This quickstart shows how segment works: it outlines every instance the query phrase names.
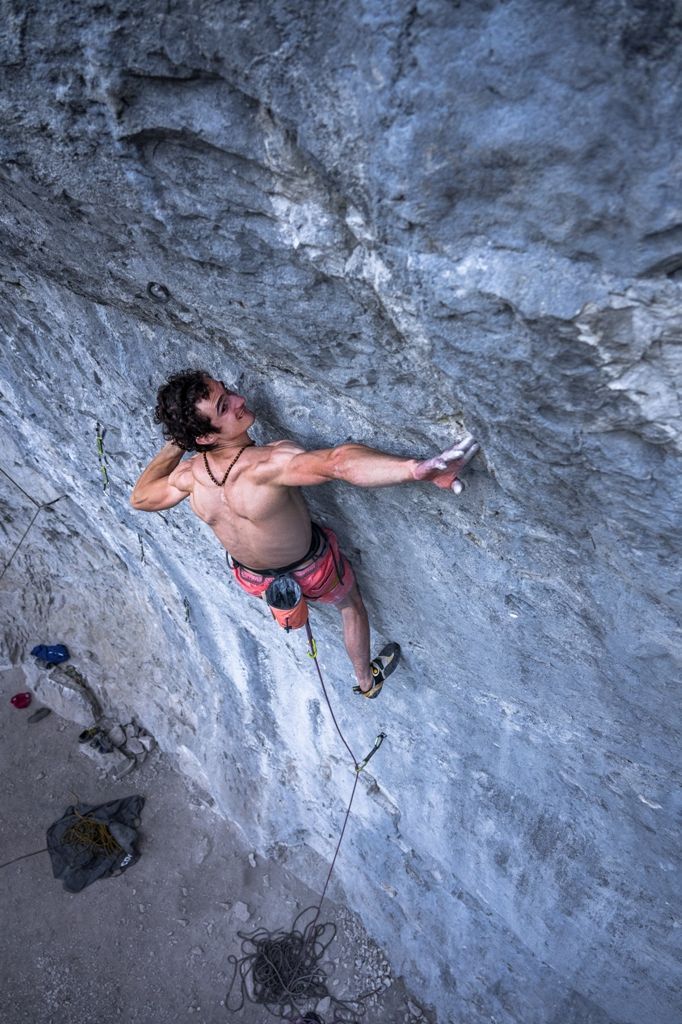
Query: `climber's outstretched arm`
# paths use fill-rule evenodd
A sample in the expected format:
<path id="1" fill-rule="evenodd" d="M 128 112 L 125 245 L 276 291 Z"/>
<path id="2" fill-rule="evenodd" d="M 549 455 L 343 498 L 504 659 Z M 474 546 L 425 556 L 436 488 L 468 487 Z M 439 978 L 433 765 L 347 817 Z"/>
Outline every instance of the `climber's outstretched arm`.
<path id="1" fill-rule="evenodd" d="M 332 448 L 307 452 L 292 442 L 281 442 L 273 446 L 273 457 L 263 465 L 260 474 L 262 482 L 287 486 L 312 486 L 334 480 L 341 480 L 359 487 L 379 487 L 418 481 L 430 481 L 440 488 L 450 487 L 458 494 L 462 488 L 454 488 L 457 475 L 480 450 L 471 435 L 465 435 L 451 448 L 429 460 L 421 460 L 398 457 L 359 444 L 349 443 Z"/>
<path id="2" fill-rule="evenodd" d="M 131 504 L 136 510 L 151 511 L 159 511 L 173 507 L 186 498 L 191 491 L 193 478 L 191 469 L 188 464 L 179 465 L 184 452 L 172 442 L 168 442 L 143 471 L 134 486 L 130 499 Z"/>

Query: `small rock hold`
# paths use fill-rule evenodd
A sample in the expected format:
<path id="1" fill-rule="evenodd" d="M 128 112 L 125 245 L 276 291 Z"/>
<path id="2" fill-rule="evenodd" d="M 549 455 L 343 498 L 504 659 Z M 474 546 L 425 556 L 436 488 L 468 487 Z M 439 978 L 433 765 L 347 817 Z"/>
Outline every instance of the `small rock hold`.
<path id="1" fill-rule="evenodd" d="M 110 729 L 107 734 L 109 739 L 114 746 L 118 747 L 123 745 L 126 739 L 126 735 L 121 725 L 117 724 Z"/>
<path id="2" fill-rule="evenodd" d="M 255 868 L 257 864 L 256 857 L 254 853 L 250 852 L 248 856 L 248 859 L 250 864 L 252 868 Z"/>
<path id="3" fill-rule="evenodd" d="M 140 903 L 139 905 L 138 903 L 138 909 L 140 913 L 144 913 L 145 912 L 145 908 L 144 904 Z"/>
<path id="4" fill-rule="evenodd" d="M 165 305 L 170 299 L 170 291 L 164 284 L 150 280 L 147 285 L 147 294 L 154 302 Z"/>
<path id="5" fill-rule="evenodd" d="M 81 743 L 78 748 L 79 752 L 94 761 L 97 767 L 107 772 L 116 773 L 118 776 L 127 766 L 130 762 L 121 751 L 115 748 L 110 751 L 105 753 L 98 749 L 90 746 L 88 743 Z"/>

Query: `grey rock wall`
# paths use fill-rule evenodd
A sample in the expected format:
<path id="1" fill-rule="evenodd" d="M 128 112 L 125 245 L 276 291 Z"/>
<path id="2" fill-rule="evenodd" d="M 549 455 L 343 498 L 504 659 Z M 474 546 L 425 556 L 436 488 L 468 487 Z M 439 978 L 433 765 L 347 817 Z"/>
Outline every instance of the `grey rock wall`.
<path id="1" fill-rule="evenodd" d="M 313 447 L 355 439 L 400 453 L 429 454 L 465 425 L 484 443 L 461 500 L 418 486 L 371 491 L 331 485 L 308 494 L 315 514 L 335 525 L 356 567 L 378 640 L 400 639 L 406 666 L 378 703 L 354 702 L 334 611 L 315 608 L 313 623 L 342 726 L 359 752 L 368 750 L 381 727 L 389 736 L 366 775 L 336 874 L 348 901 L 442 1021 L 547 1024 L 673 1024 L 680 1012 L 678 875 L 680 304 L 682 260 L 679 165 L 679 49 L 682 15 L 676 2 L 451 2 L 265 3 L 7 3 L 3 5 L 0 319 L 3 357 L 1 487 L 5 552 L 12 553 L 38 504 L 67 495 L 40 514 L 3 579 L 4 660 L 19 662 L 37 640 L 65 640 L 103 704 L 136 715 L 262 851 L 283 851 L 309 883 L 321 885 L 353 781 L 300 638 L 278 632 L 264 609 L 231 586 L 213 537 L 184 507 L 156 516 L 128 507 L 130 485 L 159 443 L 151 418 L 154 390 L 170 370 L 202 363 L 239 384 L 259 411 L 258 440 L 290 435 Z M 105 435 L 107 490 L 97 452 L 97 426 Z"/>

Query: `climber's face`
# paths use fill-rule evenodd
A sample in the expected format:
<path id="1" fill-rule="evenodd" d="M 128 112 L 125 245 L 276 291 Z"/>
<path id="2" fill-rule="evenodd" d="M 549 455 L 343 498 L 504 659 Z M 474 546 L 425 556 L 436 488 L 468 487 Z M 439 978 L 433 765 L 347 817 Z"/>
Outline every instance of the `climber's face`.
<path id="1" fill-rule="evenodd" d="M 196 439 L 202 444 L 210 444 L 221 441 L 229 441 L 239 437 L 246 432 L 256 419 L 254 413 L 248 409 L 244 397 L 228 389 L 223 382 L 209 378 L 207 382 L 209 387 L 209 394 L 207 398 L 199 400 L 196 404 L 197 412 L 209 419 L 213 428 L 212 432 Z"/>

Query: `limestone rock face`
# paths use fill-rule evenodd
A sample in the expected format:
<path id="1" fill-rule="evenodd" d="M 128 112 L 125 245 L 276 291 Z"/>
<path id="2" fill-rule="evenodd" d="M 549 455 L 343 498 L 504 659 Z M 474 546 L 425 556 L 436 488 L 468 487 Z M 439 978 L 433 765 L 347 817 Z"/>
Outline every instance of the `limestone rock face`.
<path id="1" fill-rule="evenodd" d="M 681 288 L 679 4 L 623 0 L 318 2 L 38 3 L 4 0 L 1 32 L 0 321 L 3 347 L 1 489 L 4 542 L 3 640 L 5 662 L 20 663 L 35 642 L 65 642 L 105 709 L 133 714 L 213 796 L 261 853 L 283 843 L 305 871 L 310 850 L 331 857 L 354 779 L 299 634 L 286 635 L 228 579 L 220 546 L 186 506 L 147 516 L 127 504 L 133 481 L 160 444 L 152 419 L 155 390 L 170 371 L 202 364 L 245 392 L 258 413 L 257 440 L 291 436 L 312 448 L 354 439 L 404 455 L 433 455 L 464 425 L 484 444 L 459 500 L 424 484 L 370 491 L 334 484 L 308 492 L 315 516 L 334 525 L 362 583 L 376 642 L 400 640 L 405 662 L 377 702 L 354 699 L 336 612 L 315 607 L 312 622 L 340 725 L 361 757 L 382 729 L 388 737 L 364 774 L 336 873 L 348 901 L 442 1022 L 672 1024 L 679 1012 L 675 978 L 678 765 L 680 313 Z"/>

